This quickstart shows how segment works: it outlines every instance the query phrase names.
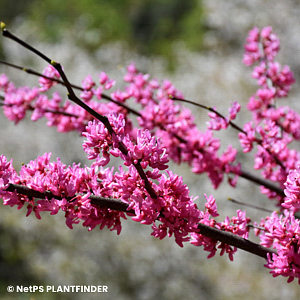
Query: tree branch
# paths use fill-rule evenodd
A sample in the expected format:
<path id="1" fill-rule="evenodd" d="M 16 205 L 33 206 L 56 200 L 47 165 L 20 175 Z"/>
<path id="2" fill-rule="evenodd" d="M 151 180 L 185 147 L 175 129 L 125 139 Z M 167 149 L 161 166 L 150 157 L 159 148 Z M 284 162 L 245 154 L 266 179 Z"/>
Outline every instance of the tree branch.
<path id="1" fill-rule="evenodd" d="M 260 245 L 238 236 L 232 233 L 223 231 L 200 223 L 199 222 L 198 227 L 200 230 L 200 234 L 211 238 L 219 241 L 226 244 L 236 247 L 245 251 L 267 259 L 267 253 L 276 253 L 276 251 L 272 249 L 266 248 Z"/>
<path id="2" fill-rule="evenodd" d="M 221 242 L 243 250 L 261 257 L 267 259 L 267 253 L 276 253 L 276 250 L 269 249 L 238 236 L 232 233 L 223 231 L 200 223 L 199 222 L 198 227 L 200 231 L 199 233 L 205 236 Z M 126 203 L 122 202 L 122 200 L 114 198 L 108 198 L 94 195 L 90 195 L 91 203 L 97 206 L 109 208 L 113 210 L 126 212 L 129 213 L 134 214 L 134 210 L 127 210 L 128 206 Z M 45 199 L 45 198 L 50 199 L 54 198 L 58 200 L 62 200 L 61 197 L 57 196 L 53 194 L 49 191 L 43 192 L 36 191 L 28 187 L 20 185 L 10 183 L 6 191 L 10 192 L 14 192 L 31 197 Z M 69 201 L 74 198 L 68 198 Z"/>
<path id="3" fill-rule="evenodd" d="M 270 182 L 266 180 L 259 178 L 256 176 L 246 171 L 241 170 L 237 175 L 259 185 L 263 186 L 267 188 L 272 191 L 276 192 L 279 195 L 283 197 L 285 197 L 285 195 L 284 190 L 279 187 L 276 186 Z"/>
<path id="4" fill-rule="evenodd" d="M 134 211 L 132 210 L 126 210 L 128 209 L 128 205 L 121 200 L 120 199 L 104 197 L 100 196 L 92 195 L 90 195 L 89 199 L 91 199 L 91 204 L 104 208 L 109 208 L 113 210 L 121 211 L 130 213 L 134 213 Z M 47 199 L 49 200 L 53 198 L 58 200 L 62 200 L 62 197 L 53 194 L 52 192 L 48 191 L 42 192 L 36 191 L 26 186 L 15 184 L 10 183 L 8 187 L 5 191 L 11 192 L 15 192 L 15 191 L 20 194 L 25 195 L 29 197 L 43 199 Z M 69 201 L 72 201 L 76 196 L 81 194 L 77 194 L 73 197 L 69 197 L 65 198 Z"/>

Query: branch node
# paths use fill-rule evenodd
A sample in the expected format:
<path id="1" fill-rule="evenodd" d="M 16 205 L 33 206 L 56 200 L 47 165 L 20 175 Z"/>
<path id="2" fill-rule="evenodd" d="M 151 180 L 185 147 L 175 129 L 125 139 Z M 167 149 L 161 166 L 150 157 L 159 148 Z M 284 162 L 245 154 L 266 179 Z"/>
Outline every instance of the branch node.
<path id="1" fill-rule="evenodd" d="M 6 24 L 5 23 L 1 21 L 1 31 L 4 32 L 2 31 L 6 30 Z"/>
<path id="2" fill-rule="evenodd" d="M 58 65 L 59 64 L 55 61 L 53 60 L 52 59 L 50 63 L 53 67 L 57 67 Z"/>

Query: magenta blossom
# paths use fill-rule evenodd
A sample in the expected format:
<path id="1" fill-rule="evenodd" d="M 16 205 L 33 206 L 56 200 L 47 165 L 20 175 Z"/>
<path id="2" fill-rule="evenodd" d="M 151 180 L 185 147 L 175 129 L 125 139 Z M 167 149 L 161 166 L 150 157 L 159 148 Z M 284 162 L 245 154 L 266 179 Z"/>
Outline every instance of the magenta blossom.
<path id="1" fill-rule="evenodd" d="M 52 65 L 49 65 L 44 69 L 43 74 L 43 75 L 49 77 L 50 79 L 44 77 L 40 77 L 39 80 L 40 88 L 38 89 L 42 92 L 44 92 L 48 90 L 53 86 L 57 84 L 57 82 L 52 80 L 51 79 L 51 78 L 55 79 L 59 79 L 60 78 L 60 74 L 59 73 Z"/>

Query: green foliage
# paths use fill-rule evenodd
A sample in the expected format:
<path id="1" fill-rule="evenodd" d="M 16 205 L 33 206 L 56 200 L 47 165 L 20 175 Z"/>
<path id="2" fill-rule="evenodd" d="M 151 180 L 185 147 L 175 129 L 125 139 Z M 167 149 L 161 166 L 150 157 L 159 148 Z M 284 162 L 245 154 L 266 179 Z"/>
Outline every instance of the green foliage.
<path id="1" fill-rule="evenodd" d="M 137 7 L 132 15 L 131 22 L 132 35 L 139 51 L 144 54 L 149 55 L 153 54 L 163 56 L 168 59 L 171 69 L 176 63 L 176 57 L 173 49 L 178 41 L 184 42 L 186 47 L 194 51 L 198 51 L 202 49 L 203 38 L 203 34 L 205 30 L 204 21 L 204 13 L 202 8 L 201 1 L 194 1 L 170 0 L 166 1 L 160 0 L 145 0 Z"/>
<path id="2" fill-rule="evenodd" d="M 29 18 L 41 37 L 53 42 L 58 42 L 68 36 L 80 46 L 92 53 L 102 45 L 112 41 L 123 40 L 133 49 L 144 55 L 159 55 L 167 58 L 170 63 L 174 65 L 174 46 L 176 41 L 183 41 L 188 48 L 194 51 L 198 51 L 202 49 L 203 35 L 205 31 L 203 7 L 200 0 L 191 0 L 187 1 L 177 0 L 88 0 L 75 1 L 71 0 L 44 0 L 42 4 L 40 0 L 26 0 L 27 6 L 23 10 L 23 14 Z"/>
<path id="3" fill-rule="evenodd" d="M 126 19 L 122 16 L 126 1 L 114 1 L 112 4 L 111 1 L 85 0 L 86 1 L 60 0 L 44 0 L 42 6 L 40 0 L 33 0 L 29 10 L 29 18 L 41 29 L 41 33 L 46 37 L 54 41 L 58 39 L 64 38 L 67 31 L 71 38 L 76 40 L 90 50 L 94 50 L 94 48 L 109 41 L 123 39 L 128 35 L 129 29 L 129 25 Z M 94 34 L 93 38 L 89 38 L 93 32 Z"/>
<path id="4" fill-rule="evenodd" d="M 1 0 L 0 3 L 0 18 L 2 22 L 9 24 L 9 23 L 12 19 L 26 11 L 26 7 L 33 1 L 31 0 L 13 0 L 15 1 L 9 0 Z"/>
<path id="5" fill-rule="evenodd" d="M 186 41 L 186 33 L 188 32 L 190 40 L 192 30 L 195 38 L 197 38 L 203 29 L 203 26 L 197 26 L 197 22 L 202 25 L 203 13 L 201 7 L 200 2 L 194 1 L 170 0 L 166 1 L 158 0 L 146 0 L 141 2 L 141 4 L 135 10 L 130 21 L 132 25 L 133 35 L 137 42 L 142 43 L 145 48 L 150 48 L 152 53 L 158 52 L 160 55 L 160 44 L 164 45 L 164 44 L 179 40 Z M 191 16 L 196 19 L 192 20 L 191 21 Z"/>
<path id="6" fill-rule="evenodd" d="M 181 31 L 180 33 L 180 37 L 186 44 L 187 48 L 193 51 L 198 51 L 202 49 L 203 45 L 203 37 L 205 32 L 209 29 L 205 23 L 204 12 L 202 5 L 197 5 L 184 16 L 183 17 L 180 23 L 180 27 Z"/>

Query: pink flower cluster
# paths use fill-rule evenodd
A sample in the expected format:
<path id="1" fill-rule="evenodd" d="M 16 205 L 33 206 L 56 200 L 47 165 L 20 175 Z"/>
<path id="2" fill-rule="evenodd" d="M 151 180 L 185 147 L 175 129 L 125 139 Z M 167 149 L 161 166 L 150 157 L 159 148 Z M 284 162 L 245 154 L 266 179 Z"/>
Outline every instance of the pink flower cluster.
<path id="1" fill-rule="evenodd" d="M 149 130 L 144 130 L 138 129 L 136 139 L 135 137 L 136 143 L 133 142 L 129 134 L 125 134 L 125 121 L 123 115 L 109 114 L 108 118 L 114 130 L 115 134 L 111 136 L 106 127 L 102 123 L 97 120 L 90 122 L 86 128 L 86 132 L 81 133 L 88 139 L 83 143 L 83 147 L 88 156 L 89 159 L 96 159 L 95 165 L 106 166 L 110 160 L 110 155 L 117 157 L 121 157 L 124 161 L 125 166 L 135 165 L 139 162 L 144 170 L 148 167 L 155 169 L 153 172 L 147 171 L 148 178 L 156 179 L 159 175 L 159 170 L 163 170 L 168 168 L 168 155 L 166 154 L 166 150 L 160 147 L 160 141 L 150 134 Z M 126 154 L 122 153 L 119 147 L 120 142 L 124 144 L 127 150 Z M 102 156 L 98 155 L 102 152 Z"/>
<path id="2" fill-rule="evenodd" d="M 249 227 L 247 226 L 250 222 L 250 219 L 246 217 L 246 211 L 243 212 L 240 210 L 237 211 L 237 216 L 233 216 L 232 218 L 226 217 L 225 222 L 216 222 L 216 220 L 210 217 L 215 217 L 219 215 L 217 212 L 217 208 L 214 197 L 211 194 L 208 198 L 205 194 L 207 201 L 205 205 L 205 211 L 201 213 L 201 218 L 200 223 L 219 229 L 223 231 L 230 232 L 247 239 L 249 232 Z M 191 234 L 192 239 L 190 243 L 196 246 L 204 246 L 204 250 L 210 252 L 208 258 L 213 257 L 218 249 L 221 249 L 221 256 L 225 253 L 229 254 L 229 258 L 232 262 L 233 258 L 233 254 L 237 251 L 237 248 L 217 241 L 211 238 L 195 232 Z"/>
<path id="3" fill-rule="evenodd" d="M 279 50 L 279 40 L 273 32 L 271 27 L 265 27 L 260 32 L 258 28 L 252 29 L 249 33 L 245 47 L 244 64 L 250 66 L 255 63 L 259 63 L 259 65 L 255 66 L 252 74 L 253 78 L 257 79 L 257 82 L 260 87 L 255 95 L 250 98 L 248 106 L 248 110 L 255 112 L 254 116 L 258 122 L 266 116 L 260 114 L 263 114 L 267 112 L 270 107 L 274 106 L 276 97 L 281 98 L 287 96 L 290 89 L 295 80 L 293 75 L 288 66 L 281 67 L 279 63 L 274 60 Z"/>
<path id="4" fill-rule="evenodd" d="M 31 119 L 34 121 L 46 116 L 48 126 L 56 126 L 59 132 L 67 132 L 75 130 L 80 132 L 84 131 L 87 124 L 93 119 L 90 114 L 80 107 L 68 100 L 62 105 L 63 100 L 58 92 L 54 92 L 51 99 L 44 93 L 56 84 L 51 78 L 59 79 L 59 75 L 55 69 L 53 71 L 53 66 L 49 65 L 42 74 L 49 78 L 40 77 L 39 81 L 42 88 L 32 88 L 26 87 L 16 88 L 13 83 L 9 81 L 5 74 L 1 74 L 0 83 L 0 88 L 5 94 L 3 104 L 4 113 L 8 119 L 17 123 L 26 117 L 26 111 L 32 111 Z M 99 83 L 104 85 L 99 86 L 97 90 L 91 89 L 95 84 L 90 75 L 82 82 L 83 90 L 81 95 L 91 108 L 103 115 L 113 112 L 127 114 L 127 110 L 111 102 L 107 103 L 102 103 L 96 100 L 90 100 L 95 95 L 101 100 L 101 93 L 102 89 L 108 89 L 112 87 L 114 83 L 104 72 L 100 74 Z M 130 122 L 128 120 L 128 127 Z"/>
<path id="5" fill-rule="evenodd" d="M 258 27 L 254 27 L 249 33 L 246 41 L 245 48 L 245 52 L 243 61 L 245 65 L 249 66 L 258 61 L 262 59 L 266 59 L 270 61 L 274 60 L 274 58 L 277 54 L 279 50 L 280 46 L 280 42 L 276 34 L 272 32 L 272 27 L 265 27 L 260 31 Z M 262 47 L 262 52 L 261 50 Z"/>
<path id="6" fill-rule="evenodd" d="M 285 210 L 284 215 L 279 215 L 274 211 L 271 216 L 266 218 L 266 220 L 262 220 L 260 226 L 264 228 L 261 232 L 260 237 L 262 245 L 269 248 L 272 247 L 277 250 L 277 254 L 268 254 L 268 258 L 266 267 L 272 269 L 270 273 L 272 273 L 274 277 L 281 275 L 288 278 L 288 282 L 292 282 L 297 277 L 300 285 L 300 234 L 299 219 L 296 219 L 293 213 Z M 260 229 L 256 232 L 259 233 Z"/>
<path id="7" fill-rule="evenodd" d="M 300 207 L 300 165 L 298 165 L 296 169 L 290 170 L 290 171 L 284 184 L 285 188 L 284 192 L 285 192 L 286 197 L 284 202 L 282 205 L 283 207 L 291 210 L 295 212 L 299 211 Z"/>
<path id="8" fill-rule="evenodd" d="M 246 41 L 245 50 L 244 63 L 248 66 L 258 63 L 254 68 L 252 75 L 257 81 L 259 88 L 255 94 L 249 98 L 248 108 L 253 114 L 253 120 L 244 125 L 244 132 L 239 133 L 240 141 L 245 153 L 251 151 L 254 145 L 258 144 L 258 150 L 255 156 L 255 161 L 254 168 L 262 170 L 263 177 L 278 183 L 282 189 L 288 172 L 296 167 L 300 159 L 300 152 L 289 148 L 290 143 L 295 139 L 299 139 L 300 135 L 299 127 L 300 123 L 300 118 L 299 114 L 288 107 L 276 107 L 276 98 L 287 97 L 292 85 L 295 81 L 293 74 L 287 66 L 281 67 L 279 63 L 274 60 L 279 50 L 279 40 L 270 26 L 260 30 L 256 27 L 250 31 Z M 261 192 L 267 194 L 269 198 L 277 198 L 279 206 L 284 201 L 283 197 L 263 187 Z"/>
<path id="9" fill-rule="evenodd" d="M 107 170 L 103 173 L 99 172 L 96 176 L 95 170 L 87 168 L 81 168 L 77 165 L 67 167 L 58 159 L 54 162 L 50 162 L 51 153 L 47 153 L 26 165 L 22 166 L 18 175 L 12 165 L 12 161 L 8 162 L 5 157 L 1 154 L 0 163 L 1 163 L 0 170 L 0 193 L 3 199 L 4 205 L 8 205 L 12 207 L 16 205 L 19 209 L 27 204 L 27 216 L 34 212 L 36 216 L 39 220 L 41 211 L 49 211 L 52 215 L 57 214 L 59 210 L 65 211 L 66 224 L 72 229 L 72 225 L 78 223 L 83 220 L 83 226 L 89 227 L 89 230 L 100 224 L 101 229 L 105 226 L 120 233 L 121 229 L 121 225 L 120 218 L 126 218 L 124 213 L 105 208 L 101 208 L 90 203 L 89 196 L 92 190 L 94 194 L 110 197 L 112 193 L 105 187 L 106 183 L 105 177 L 112 178 L 112 173 Z M 50 192 L 61 199 L 53 198 L 50 199 L 46 198 L 40 200 L 13 192 L 6 192 L 9 183 L 23 185 L 39 192 Z M 96 179 L 101 177 L 103 181 L 100 185 Z"/>
<path id="10" fill-rule="evenodd" d="M 104 90 L 108 90 L 112 88 L 115 84 L 115 80 L 110 79 L 106 73 L 102 71 L 100 75 L 99 73 L 99 80 L 100 86 L 96 88 L 98 89 L 93 89 L 93 88 L 96 84 L 93 80 L 91 75 L 89 75 L 83 80 L 82 85 L 83 90 L 80 95 L 81 99 L 85 101 L 87 101 L 91 100 L 94 95 L 100 100 L 102 97 L 102 93 Z"/>
<path id="11" fill-rule="evenodd" d="M 235 119 L 237 114 L 240 110 L 241 106 L 239 105 L 237 101 L 234 101 L 229 109 L 229 116 L 225 117 L 225 118 L 218 115 L 216 112 L 212 112 L 208 113 L 208 116 L 212 119 L 206 124 L 208 125 L 207 128 L 212 130 L 216 130 L 227 129 L 231 121 Z"/>
<path id="12" fill-rule="evenodd" d="M 51 65 L 49 65 L 44 69 L 43 74 L 46 77 L 40 77 L 39 80 L 40 88 L 38 89 L 42 92 L 49 90 L 51 87 L 57 84 L 57 82 L 52 79 L 60 79 L 60 75 L 58 71 Z"/>

